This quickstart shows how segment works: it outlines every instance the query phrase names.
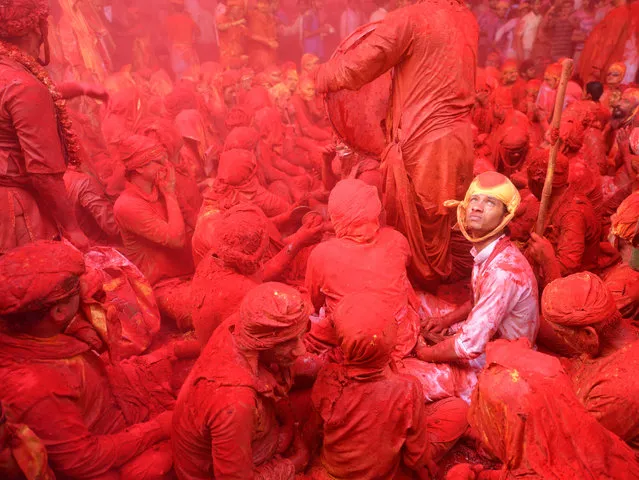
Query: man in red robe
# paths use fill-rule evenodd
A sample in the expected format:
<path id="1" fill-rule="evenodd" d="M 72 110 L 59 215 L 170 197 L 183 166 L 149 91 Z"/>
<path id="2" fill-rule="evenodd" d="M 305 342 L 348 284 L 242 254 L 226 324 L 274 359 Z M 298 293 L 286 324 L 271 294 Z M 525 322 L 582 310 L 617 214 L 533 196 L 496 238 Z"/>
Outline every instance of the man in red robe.
<path id="1" fill-rule="evenodd" d="M 35 242 L 12 250 L 0 258 L 0 354 L 0 400 L 11 410 L 14 422 L 28 425 L 44 443 L 52 469 L 58 478 L 107 480 L 160 478 L 171 469 L 171 454 L 168 444 L 156 445 L 170 436 L 171 413 L 161 413 L 152 420 L 148 407 L 151 402 L 139 396 L 134 401 L 129 389 L 123 397 L 117 394 L 117 385 L 105 372 L 110 369 L 89 345 L 65 333 L 80 304 L 80 276 L 86 271 L 82 254 L 72 247 L 59 242 Z"/>
<path id="2" fill-rule="evenodd" d="M 78 163 L 78 141 L 71 130 L 70 118 L 61 95 L 40 63 L 46 64 L 49 60 L 39 61 L 40 48 L 44 44 L 48 53 L 47 32 L 48 2 L 41 0 L 21 0 L 2 5 L 0 12 L 0 253 L 35 240 L 51 240 L 59 237 L 60 233 L 80 248 L 88 247 L 88 240 L 78 227 L 72 207 L 66 195 L 63 177 L 67 163 Z"/>
<path id="3" fill-rule="evenodd" d="M 469 116 L 474 103 L 478 29 L 475 18 L 462 2 L 436 0 L 431 2 L 421 2 L 392 12 L 356 47 L 320 66 L 315 83 L 319 92 L 331 92 L 343 89 L 356 90 L 393 68 L 391 100 L 387 122 L 387 148 L 383 155 L 383 168 L 386 176 L 385 206 L 390 224 L 395 226 L 408 238 L 413 255 L 411 271 L 414 277 L 422 283 L 428 284 L 450 275 L 453 263 L 449 250 L 453 218 L 443 205 L 444 201 L 453 198 L 461 199 L 472 179 L 473 169 L 472 127 Z"/>

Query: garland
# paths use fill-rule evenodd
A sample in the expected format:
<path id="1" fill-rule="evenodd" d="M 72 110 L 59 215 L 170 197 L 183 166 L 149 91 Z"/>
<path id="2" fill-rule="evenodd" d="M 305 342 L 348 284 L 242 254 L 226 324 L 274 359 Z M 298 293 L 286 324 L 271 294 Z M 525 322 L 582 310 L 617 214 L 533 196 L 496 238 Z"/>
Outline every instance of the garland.
<path id="1" fill-rule="evenodd" d="M 76 165 L 80 165 L 80 144 L 78 139 L 72 128 L 72 121 L 66 106 L 66 102 L 58 91 L 55 85 L 51 79 L 47 70 L 38 63 L 36 59 L 27 54 L 17 47 L 4 41 L 0 40 L 0 57 L 6 57 L 20 64 L 26 69 L 47 88 L 53 100 L 58 126 L 58 131 L 63 148 L 67 164 Z"/>

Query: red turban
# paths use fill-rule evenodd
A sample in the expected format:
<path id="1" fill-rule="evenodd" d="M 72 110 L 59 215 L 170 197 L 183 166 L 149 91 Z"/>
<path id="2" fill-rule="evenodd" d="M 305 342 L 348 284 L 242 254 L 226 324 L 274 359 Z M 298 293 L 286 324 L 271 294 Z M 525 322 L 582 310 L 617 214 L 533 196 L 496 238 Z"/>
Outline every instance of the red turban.
<path id="1" fill-rule="evenodd" d="M 639 220 L 639 192 L 634 192 L 624 200 L 618 208 L 615 214 L 611 215 L 611 233 L 631 243 L 637 228 L 637 223 Z"/>
<path id="2" fill-rule="evenodd" d="M 221 259 L 225 265 L 244 275 L 252 275 L 257 271 L 269 246 L 270 238 L 268 228 L 268 219 L 260 208 L 247 203 L 235 206 L 220 214 L 212 226 L 209 254 Z"/>
<path id="3" fill-rule="evenodd" d="M 517 150 L 526 147 L 529 143 L 529 137 L 528 130 L 525 126 L 519 125 L 514 125 L 507 128 L 500 140 L 500 145 L 504 148 L 510 150 Z"/>
<path id="4" fill-rule="evenodd" d="M 542 296 L 542 314 L 547 321 L 558 325 L 570 327 L 584 327 L 614 320 L 620 317 L 613 295 L 599 277 L 589 272 L 581 272 L 551 282 L 545 289 Z"/>
<path id="5" fill-rule="evenodd" d="M 242 102 L 244 107 L 254 112 L 263 108 L 272 106 L 271 99 L 267 89 L 263 86 L 253 86 L 250 91 L 247 92 Z"/>
<path id="6" fill-rule="evenodd" d="M 240 307 L 239 317 L 234 334 L 238 344 L 242 349 L 263 351 L 297 338 L 307 331 L 310 323 L 309 318 L 312 309 L 310 303 L 294 288 L 284 284 L 273 282 L 258 285 L 246 295 Z"/>
<path id="7" fill-rule="evenodd" d="M 395 304 L 377 295 L 361 292 L 345 296 L 338 305 L 333 316 L 334 324 L 338 340 L 344 355 L 344 361 L 349 377 L 363 380 L 377 374 L 385 368 L 391 362 L 391 353 L 396 345 L 397 329 L 395 318 Z"/>
<path id="8" fill-rule="evenodd" d="M 259 135 L 258 131 L 251 127 L 241 126 L 233 129 L 228 135 L 225 141 L 224 147 L 224 151 L 235 149 L 240 149 L 252 151 L 255 149 L 259 140 Z"/>
<path id="9" fill-rule="evenodd" d="M 141 168 L 155 160 L 161 159 L 166 153 L 165 148 L 157 141 L 141 135 L 133 135 L 122 141 L 119 149 L 122 161 L 125 165 L 127 171 L 132 171 Z"/>
<path id="10" fill-rule="evenodd" d="M 37 27 L 41 21 L 47 19 L 49 12 L 48 0 L 0 0 L 0 38 L 7 38 L 22 37 Z"/>
<path id="11" fill-rule="evenodd" d="M 62 242 L 46 242 L 42 241 L 33 243 L 13 249 L 0 258 L 0 315 L 5 315 L 40 311 L 79 292 L 80 277 L 85 271 L 83 256 L 77 249 Z"/>
<path id="12" fill-rule="evenodd" d="M 183 144 L 183 139 L 171 121 L 160 117 L 149 117 L 141 122 L 138 126 L 137 131 L 138 134 L 146 136 L 158 141 L 167 151 L 171 157 L 172 157 L 178 154 Z"/>
<path id="13" fill-rule="evenodd" d="M 358 241 L 366 242 L 373 238 L 379 229 L 379 217 L 382 207 L 376 187 L 369 185 L 359 179 L 349 179 L 338 182 L 331 192 L 328 203 L 328 212 L 335 231 L 338 238 L 348 238 Z"/>
<path id="14" fill-rule="evenodd" d="M 527 170 L 528 178 L 539 183 L 544 184 L 547 172 L 549 159 L 549 151 L 544 149 L 539 149 L 532 152 L 530 163 Z M 558 188 L 568 185 L 569 165 L 568 158 L 560 152 L 557 157 L 553 179 L 553 186 Z"/>
<path id="15" fill-rule="evenodd" d="M 247 182 L 255 173 L 257 164 L 255 155 L 251 151 L 240 149 L 231 149 L 221 154 L 219 163 L 217 180 L 225 184 L 233 186 L 238 186 Z"/>

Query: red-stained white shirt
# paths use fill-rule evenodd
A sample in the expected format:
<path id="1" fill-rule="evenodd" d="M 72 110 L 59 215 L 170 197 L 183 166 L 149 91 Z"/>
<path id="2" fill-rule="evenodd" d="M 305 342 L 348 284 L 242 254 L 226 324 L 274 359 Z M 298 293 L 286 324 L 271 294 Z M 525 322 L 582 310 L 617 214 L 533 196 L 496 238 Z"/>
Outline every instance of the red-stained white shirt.
<path id="1" fill-rule="evenodd" d="M 539 328 L 538 286 L 532 270 L 524 255 L 507 239 L 502 240 L 508 243 L 498 252 L 493 255 L 503 236 L 494 241 L 480 252 L 473 248 L 471 252 L 474 258 L 472 281 L 474 307 L 466 320 L 456 326 L 455 351 L 460 358 L 479 361 L 478 366 L 483 366 L 485 349 L 488 342 L 497 338 L 512 340 L 525 337 L 534 345 Z"/>

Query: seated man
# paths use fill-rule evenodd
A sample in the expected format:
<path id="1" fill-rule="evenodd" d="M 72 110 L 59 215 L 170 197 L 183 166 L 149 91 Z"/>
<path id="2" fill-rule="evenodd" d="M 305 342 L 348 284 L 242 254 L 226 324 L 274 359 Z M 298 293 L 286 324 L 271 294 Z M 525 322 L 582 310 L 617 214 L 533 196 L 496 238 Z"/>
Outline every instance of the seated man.
<path id="1" fill-rule="evenodd" d="M 135 415 L 125 403 L 134 401 L 129 389 L 125 397 L 116 395 L 100 358 L 87 344 L 63 333 L 78 310 L 80 278 L 85 269 L 82 255 L 72 247 L 61 243 L 38 242 L 11 250 L 0 258 L 0 346 L 0 399 L 13 415 L 12 421 L 29 426 L 46 447 L 50 464 L 57 477 L 75 479 L 160 478 L 171 469 L 171 454 L 167 444 L 153 446 L 170 437 L 171 413 L 162 413 L 153 420 L 135 424 L 129 420 L 144 421 L 141 411 Z M 136 398 L 139 405 L 146 404 L 144 399 Z"/>
<path id="2" fill-rule="evenodd" d="M 322 369 L 314 386 L 312 395 L 314 408 L 321 418 L 323 441 L 321 452 L 321 465 L 312 469 L 311 478 L 319 480 L 332 478 L 351 479 L 432 478 L 434 464 L 467 429 L 467 406 L 461 399 L 449 399 L 425 408 L 421 385 L 414 377 L 396 372 L 392 366 L 391 354 L 395 346 L 397 330 L 393 308 L 378 295 L 361 292 L 345 296 L 333 314 L 336 335 L 344 357 L 342 363 L 329 363 Z"/>
<path id="3" fill-rule="evenodd" d="M 293 480 L 296 471 L 303 469 L 306 463 L 305 450 L 295 441 L 291 424 L 281 424 L 281 405 L 286 403 L 291 381 L 289 366 L 305 351 L 300 337 L 308 330 L 310 307 L 300 293 L 291 287 L 277 283 L 266 283 L 256 287 L 244 298 L 238 315 L 229 319 L 218 327 L 206 346 L 181 391 L 176 406 L 172 437 L 176 473 L 181 480 L 220 478 Z M 292 453 L 288 458 L 280 456 L 288 452 Z"/>
<path id="4" fill-rule="evenodd" d="M 589 200 L 568 184 L 569 166 L 568 158 L 559 153 L 554 173 L 552 193 L 545 222 L 543 237 L 532 232 L 527 254 L 535 263 L 544 285 L 562 276 L 586 270 L 597 270 L 600 250 L 601 222 L 597 217 Z M 541 199 L 548 163 L 548 154 L 544 150 L 534 153 L 527 170 L 529 188 L 537 198 Z"/>
<path id="5" fill-rule="evenodd" d="M 484 470 L 480 464 L 471 468 L 468 464 L 457 465 L 447 474 L 447 480 L 489 480 L 512 479 L 541 480 L 552 479 L 586 479 L 591 480 L 608 479 L 627 480 L 639 478 L 639 466 L 631 449 L 603 427 L 584 409 L 575 396 L 569 379 L 556 358 L 533 351 L 527 341 L 509 342 L 499 340 L 487 347 L 487 369 L 480 375 L 469 413 L 469 422 L 482 440 L 483 446 L 503 463 L 501 470 Z"/>
<path id="6" fill-rule="evenodd" d="M 447 206 L 457 206 L 458 225 L 465 237 L 475 245 L 472 251 L 475 262 L 472 275 L 473 301 L 444 316 L 433 316 L 425 326 L 425 330 L 432 333 L 442 332 L 455 333 L 429 348 L 422 342 L 417 351 L 418 358 L 424 361 L 441 364 L 435 366 L 419 375 L 427 392 L 431 391 L 458 396 L 467 400 L 475 382 L 475 375 L 485 364 L 484 354 L 487 343 L 496 337 L 513 340 L 523 337 L 534 343 L 539 327 L 537 282 L 527 261 L 505 233 L 506 227 L 514 216 L 520 202 L 519 192 L 506 177 L 496 172 L 485 172 L 474 179 L 462 202 L 447 202 Z M 463 366 L 456 365 L 461 361 Z"/>
<path id="7" fill-rule="evenodd" d="M 314 307 L 321 315 L 320 321 L 313 324 L 308 340 L 311 353 L 323 353 L 337 344 L 331 317 L 336 306 L 346 294 L 361 292 L 380 295 L 391 305 L 399 328 L 396 348 L 392 356 L 397 361 L 409 354 L 415 347 L 419 331 L 419 319 L 417 313 L 418 301 L 406 274 L 411 255 L 408 242 L 402 234 L 389 227 L 380 227 L 381 203 L 376 188 L 356 179 L 341 180 L 331 192 L 328 204 L 328 212 L 337 237 L 320 244 L 314 249 L 308 260 L 306 276 L 306 282 Z"/>
<path id="8" fill-rule="evenodd" d="M 122 235 L 125 254 L 142 272 L 152 285 L 160 311 L 164 317 L 171 319 L 183 330 L 191 327 L 190 308 L 190 278 L 194 270 L 192 258 L 185 233 L 185 224 L 175 192 L 175 170 L 165 163 L 168 157 L 166 150 L 157 142 L 147 137 L 134 135 L 122 142 L 121 150 L 125 152 L 122 159 L 126 167 L 128 181 L 125 190 L 114 204 L 114 214 Z"/>
<path id="9" fill-rule="evenodd" d="M 589 272 L 584 272 L 553 281 L 544 291 L 542 299 L 542 314 L 560 338 L 570 346 L 579 358 L 566 362 L 577 396 L 586 409 L 605 427 L 627 442 L 634 448 L 639 448 L 639 418 L 636 414 L 639 408 L 639 388 L 635 373 L 639 367 L 639 336 L 628 320 L 622 319 L 611 293 L 600 278 Z"/>

